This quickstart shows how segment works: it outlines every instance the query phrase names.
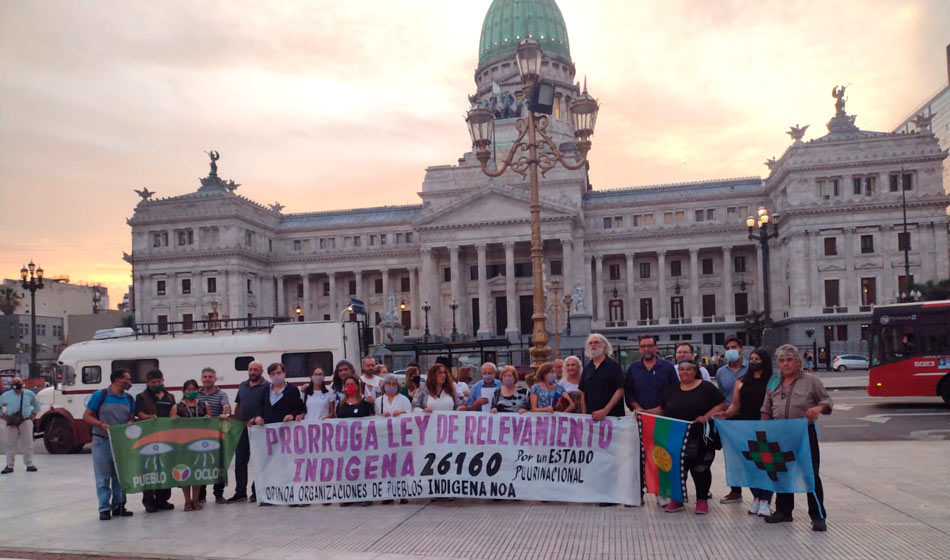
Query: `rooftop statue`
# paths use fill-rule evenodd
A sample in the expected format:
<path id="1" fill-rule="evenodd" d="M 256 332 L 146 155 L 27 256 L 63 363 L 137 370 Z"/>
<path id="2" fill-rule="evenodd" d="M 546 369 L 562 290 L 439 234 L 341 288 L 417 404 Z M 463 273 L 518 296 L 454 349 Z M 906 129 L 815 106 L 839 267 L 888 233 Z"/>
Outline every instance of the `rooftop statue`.
<path id="1" fill-rule="evenodd" d="M 213 150 L 206 152 L 210 159 L 210 177 L 217 177 L 217 160 L 220 159 L 219 153 Z"/>
<path id="2" fill-rule="evenodd" d="M 808 129 L 809 125 L 805 125 L 804 127 L 800 127 L 797 123 L 795 126 L 790 127 L 790 130 L 786 132 L 796 143 L 802 140 L 807 129 Z"/>
<path id="3" fill-rule="evenodd" d="M 845 91 L 848 86 L 835 86 L 832 91 L 832 95 L 836 100 L 835 105 L 836 111 L 836 115 L 845 115 L 845 104 L 848 100 L 845 96 Z"/>
<path id="4" fill-rule="evenodd" d="M 153 191 L 149 191 L 146 187 L 141 190 L 137 190 L 133 189 L 135 193 L 139 195 L 142 199 L 142 202 L 150 200 L 150 198 L 156 193 Z"/>
<path id="5" fill-rule="evenodd" d="M 934 117 L 937 113 L 931 113 L 930 115 L 926 115 L 922 113 L 915 115 L 915 117 L 912 121 L 918 131 L 931 131 L 931 127 L 932 121 Z"/>

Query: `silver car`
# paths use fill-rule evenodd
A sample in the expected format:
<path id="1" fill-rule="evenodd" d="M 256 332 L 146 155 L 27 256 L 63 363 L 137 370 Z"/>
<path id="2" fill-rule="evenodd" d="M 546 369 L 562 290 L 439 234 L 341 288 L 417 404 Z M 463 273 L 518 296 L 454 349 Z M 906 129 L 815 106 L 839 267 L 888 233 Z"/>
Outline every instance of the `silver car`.
<path id="1" fill-rule="evenodd" d="M 843 372 L 849 369 L 860 369 L 867 370 L 869 366 L 868 358 L 865 356 L 857 354 L 847 354 L 837 356 L 833 359 L 832 368 L 834 371 Z"/>

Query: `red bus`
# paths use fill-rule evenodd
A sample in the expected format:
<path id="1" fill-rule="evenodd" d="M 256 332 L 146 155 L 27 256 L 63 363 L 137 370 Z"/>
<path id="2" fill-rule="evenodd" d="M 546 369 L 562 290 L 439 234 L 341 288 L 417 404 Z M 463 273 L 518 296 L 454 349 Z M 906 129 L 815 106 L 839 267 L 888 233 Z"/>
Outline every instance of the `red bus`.
<path id="1" fill-rule="evenodd" d="M 950 405 L 950 300 L 910 303 L 877 306 L 873 309 L 869 353 L 870 370 L 867 391 L 869 396 L 940 396 Z"/>

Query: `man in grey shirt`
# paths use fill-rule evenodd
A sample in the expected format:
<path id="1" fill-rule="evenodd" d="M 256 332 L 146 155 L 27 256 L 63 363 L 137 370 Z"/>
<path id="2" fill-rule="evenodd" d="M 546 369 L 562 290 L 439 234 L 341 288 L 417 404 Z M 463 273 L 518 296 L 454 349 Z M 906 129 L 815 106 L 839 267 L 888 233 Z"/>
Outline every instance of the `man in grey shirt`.
<path id="1" fill-rule="evenodd" d="M 198 394 L 197 400 L 205 403 L 212 417 L 229 417 L 231 410 L 228 395 L 216 385 L 216 371 L 210 367 L 205 367 L 201 373 L 201 382 L 202 386 Z M 215 483 L 212 488 L 216 503 L 225 503 L 224 493 L 225 483 Z M 199 493 L 199 503 L 206 503 L 206 486 L 201 486 Z"/>

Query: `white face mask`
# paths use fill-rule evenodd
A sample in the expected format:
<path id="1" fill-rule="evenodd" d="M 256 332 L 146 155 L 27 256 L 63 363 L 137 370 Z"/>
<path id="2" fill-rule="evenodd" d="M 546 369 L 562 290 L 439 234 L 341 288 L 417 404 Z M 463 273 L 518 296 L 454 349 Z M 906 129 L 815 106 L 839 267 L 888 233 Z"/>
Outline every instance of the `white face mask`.
<path id="1" fill-rule="evenodd" d="M 325 382 L 325 375 L 314 375 L 310 378 L 315 388 L 320 388 L 324 386 Z"/>
<path id="2" fill-rule="evenodd" d="M 285 374 L 275 374 L 270 375 L 270 379 L 272 384 L 279 386 L 283 384 L 285 380 Z"/>

